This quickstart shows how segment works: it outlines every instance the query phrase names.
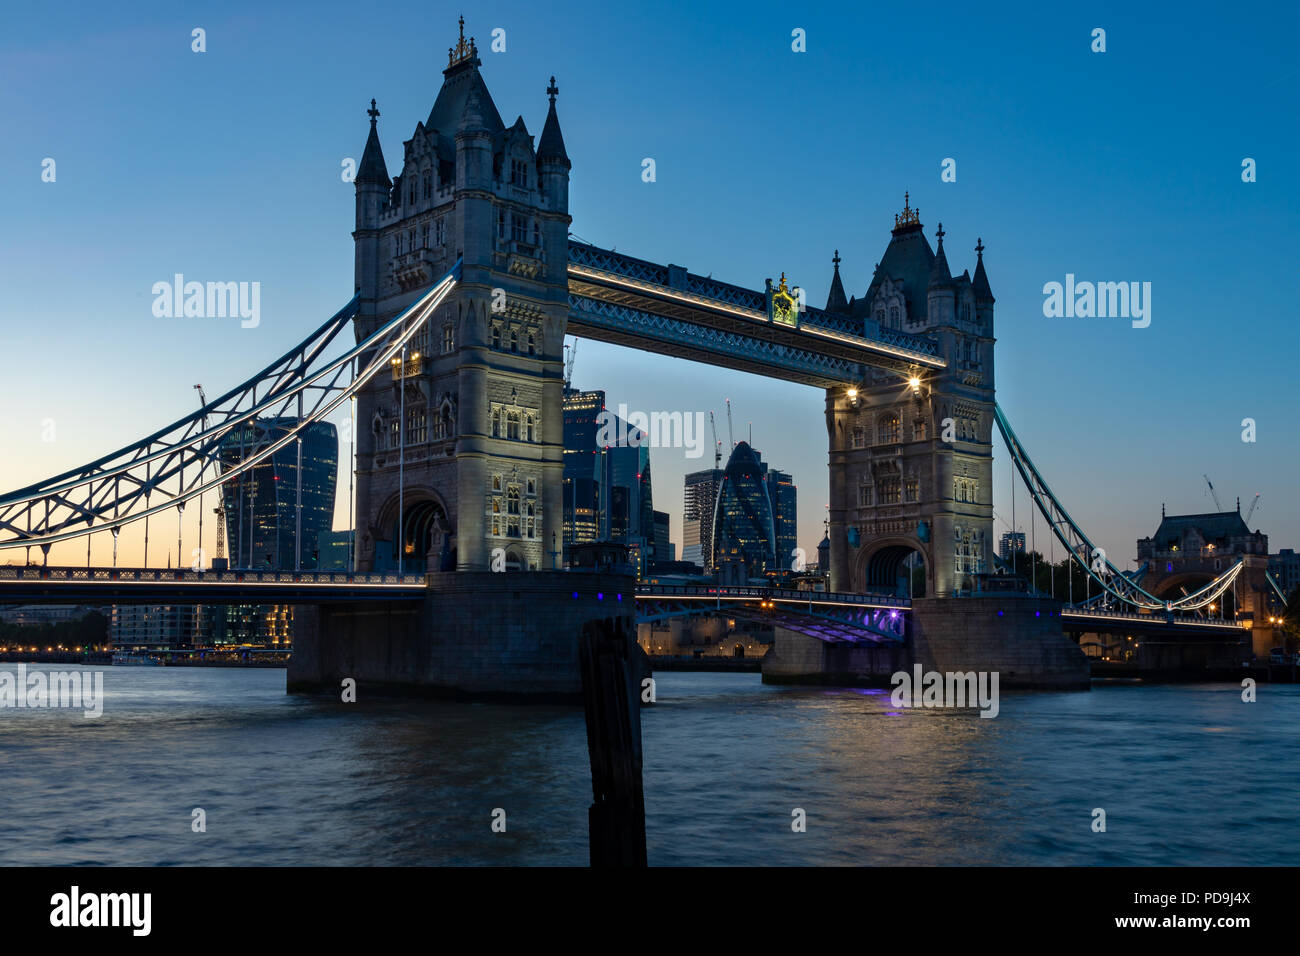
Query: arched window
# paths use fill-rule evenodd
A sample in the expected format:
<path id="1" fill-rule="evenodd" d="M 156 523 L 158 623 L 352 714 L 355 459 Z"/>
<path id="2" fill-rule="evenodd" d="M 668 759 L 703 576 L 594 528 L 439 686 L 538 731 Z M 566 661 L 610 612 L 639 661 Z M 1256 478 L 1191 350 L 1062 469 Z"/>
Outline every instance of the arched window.
<path id="1" fill-rule="evenodd" d="M 506 422 L 507 431 L 506 435 L 507 439 L 516 440 L 520 439 L 520 413 L 516 411 L 511 411 L 507 413 Z"/>
<path id="2" fill-rule="evenodd" d="M 491 347 L 498 350 L 501 349 L 502 340 L 501 339 L 501 330 L 499 326 L 493 325 L 491 333 Z"/>
<path id="3" fill-rule="evenodd" d="M 491 431 L 492 437 L 500 437 L 501 431 L 501 411 L 497 409 L 492 410 Z"/>
<path id="4" fill-rule="evenodd" d="M 889 311 L 890 327 L 894 328 L 898 328 L 900 324 L 900 314 L 898 306 L 891 306 Z"/>
<path id="5" fill-rule="evenodd" d="M 535 423 L 534 418 L 530 413 L 526 419 L 526 440 L 530 442 L 535 441 Z"/>
<path id="6" fill-rule="evenodd" d="M 518 353 L 518 331 L 513 329 L 510 332 L 510 351 Z"/>
<path id="7" fill-rule="evenodd" d="M 508 487 L 507 496 L 507 514 L 512 515 L 520 515 L 520 494 L 518 486 L 512 485 Z"/>
<path id="8" fill-rule="evenodd" d="M 882 417 L 878 431 L 878 443 L 896 443 L 900 441 L 900 422 L 898 416 L 893 414 L 889 414 Z"/>
<path id="9" fill-rule="evenodd" d="M 535 338 L 534 334 L 530 332 L 527 338 L 527 354 L 531 356 L 535 354 Z"/>

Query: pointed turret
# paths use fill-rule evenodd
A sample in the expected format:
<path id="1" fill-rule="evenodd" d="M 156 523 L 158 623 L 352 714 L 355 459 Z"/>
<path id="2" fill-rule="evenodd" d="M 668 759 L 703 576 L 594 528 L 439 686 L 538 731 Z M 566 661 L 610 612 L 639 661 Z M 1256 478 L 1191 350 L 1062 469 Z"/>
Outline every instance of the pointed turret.
<path id="1" fill-rule="evenodd" d="M 370 129 L 359 168 L 355 180 L 357 185 L 373 183 L 379 184 L 387 188 L 391 185 L 377 131 L 377 118 L 380 114 L 376 107 L 376 101 L 372 98 L 371 107 L 367 112 L 370 117 Z"/>
<path id="2" fill-rule="evenodd" d="M 926 298 L 926 321 L 932 326 L 947 325 L 953 323 L 956 313 L 956 290 L 947 261 L 943 245 L 944 230 L 940 221 L 936 231 L 937 249 L 929 271 Z"/>
<path id="3" fill-rule="evenodd" d="M 839 264 L 841 260 L 836 249 L 833 258 L 833 277 L 825 309 L 829 312 L 847 314 L 849 310 L 849 304 L 846 298 L 839 271 Z"/>
<path id="4" fill-rule="evenodd" d="M 945 233 L 940 222 L 936 231 L 937 243 L 937 248 L 934 260 L 929 274 L 928 288 L 933 288 L 950 285 L 952 278 L 943 245 L 943 237 Z"/>
<path id="5" fill-rule="evenodd" d="M 548 113 L 538 147 L 538 163 L 549 161 L 563 164 L 567 169 L 572 167 L 567 155 L 554 102 L 559 91 L 555 84 L 555 77 L 552 76 L 547 91 L 550 102 Z"/>
<path id="6" fill-rule="evenodd" d="M 973 291 L 977 302 L 995 302 L 982 261 L 982 253 L 985 248 L 982 243 L 982 239 L 978 239 L 976 248 L 977 256 L 977 265 L 972 284 Z"/>

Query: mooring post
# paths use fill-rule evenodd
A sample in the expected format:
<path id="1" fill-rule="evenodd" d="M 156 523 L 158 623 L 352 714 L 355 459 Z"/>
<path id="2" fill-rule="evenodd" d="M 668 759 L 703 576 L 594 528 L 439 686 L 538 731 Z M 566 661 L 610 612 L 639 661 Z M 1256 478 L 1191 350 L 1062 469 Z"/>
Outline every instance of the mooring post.
<path id="1" fill-rule="evenodd" d="M 594 867 L 647 866 L 645 831 L 640 715 L 640 670 L 631 659 L 632 637 L 625 618 L 610 618 L 584 623 L 580 644 L 580 660 L 594 802 L 589 809 L 590 864 Z"/>

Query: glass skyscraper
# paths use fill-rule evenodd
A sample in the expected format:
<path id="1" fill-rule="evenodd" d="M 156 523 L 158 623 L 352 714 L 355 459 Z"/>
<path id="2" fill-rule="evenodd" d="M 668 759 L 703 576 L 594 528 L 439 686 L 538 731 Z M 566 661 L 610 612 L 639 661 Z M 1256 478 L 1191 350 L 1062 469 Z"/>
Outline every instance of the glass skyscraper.
<path id="1" fill-rule="evenodd" d="M 645 444 L 598 444 L 602 422 L 610 422 L 606 437 L 641 433 L 610 412 L 604 421 L 605 394 L 602 390 L 582 391 L 568 389 L 563 402 L 564 430 L 563 529 L 564 545 L 597 541 L 614 541 L 634 548 L 633 560 L 639 568 L 648 563 L 654 542 L 649 451 Z"/>
<path id="2" fill-rule="evenodd" d="M 298 527 L 298 444 L 293 440 L 251 469 L 227 480 L 222 487 L 222 499 L 226 514 L 227 544 L 231 566 L 293 570 L 298 559 L 295 535 Z M 332 531 L 338 466 L 338 443 L 335 425 L 316 421 L 300 431 L 302 472 L 301 491 L 301 568 L 316 568 L 321 536 Z M 254 449 L 284 437 L 298 422 L 294 419 L 260 419 L 226 435 L 219 453 L 222 463 L 231 468 Z"/>
<path id="3" fill-rule="evenodd" d="M 764 467 L 749 444 L 743 441 L 736 444 L 725 469 L 718 493 L 713 523 L 714 545 L 714 568 L 727 561 L 741 560 L 748 576 L 755 576 L 778 569 L 772 505 Z"/>
<path id="4" fill-rule="evenodd" d="M 797 546 L 797 489 L 790 474 L 768 467 L 748 442 L 738 442 L 723 472 L 700 472 L 687 476 L 687 509 L 684 533 L 689 544 L 692 537 L 691 521 L 703 525 L 698 516 L 699 502 L 714 485 L 711 476 L 718 475 L 711 525 L 712 539 L 712 559 L 708 567 L 716 569 L 723 562 L 742 560 L 747 576 L 781 573 L 792 568 L 792 553 Z M 692 509 L 691 490 L 696 489 L 696 504 Z M 703 527 L 696 534 L 703 538 Z"/>

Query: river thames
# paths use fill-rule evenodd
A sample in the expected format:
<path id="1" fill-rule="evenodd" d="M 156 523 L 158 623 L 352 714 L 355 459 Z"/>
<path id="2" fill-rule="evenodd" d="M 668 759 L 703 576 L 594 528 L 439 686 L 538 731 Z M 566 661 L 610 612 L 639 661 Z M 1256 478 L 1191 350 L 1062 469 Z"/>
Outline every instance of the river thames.
<path id="1" fill-rule="evenodd" d="M 1003 692 L 998 717 L 982 720 L 976 711 L 894 710 L 885 691 L 764 686 L 756 674 L 663 673 L 657 677 L 657 703 L 643 712 L 648 857 L 652 865 L 1297 865 L 1299 685 L 1259 685 L 1257 703 L 1244 703 L 1237 685 L 1095 685 L 1091 693 Z M 0 709 L 0 862 L 7 864 L 259 865 L 586 864 L 590 773 L 582 708 L 374 699 L 353 704 L 285 695 L 282 669 L 107 667 L 104 671 L 104 714 L 89 720 L 78 710 Z M 806 813 L 806 833 L 791 830 L 796 808 Z M 205 811 L 206 832 L 192 831 L 194 809 Z M 491 829 L 496 809 L 505 810 L 506 833 Z M 1106 811 L 1106 832 L 1092 830 L 1096 808 Z"/>

